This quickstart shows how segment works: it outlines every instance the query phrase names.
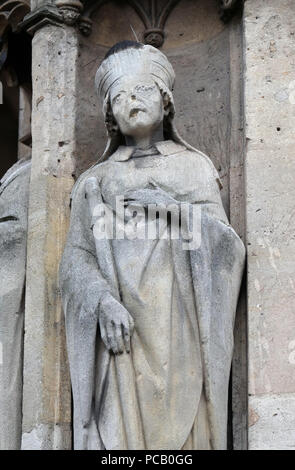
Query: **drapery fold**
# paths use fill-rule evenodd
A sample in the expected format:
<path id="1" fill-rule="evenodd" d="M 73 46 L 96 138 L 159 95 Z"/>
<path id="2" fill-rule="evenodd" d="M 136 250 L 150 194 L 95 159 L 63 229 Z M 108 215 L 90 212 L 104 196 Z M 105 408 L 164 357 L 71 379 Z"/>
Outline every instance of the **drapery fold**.
<path id="1" fill-rule="evenodd" d="M 60 272 L 61 287 L 66 317 L 67 339 L 74 400 L 74 424 L 75 448 L 83 448 L 83 424 L 89 423 L 88 448 L 103 449 L 181 449 L 187 440 L 195 422 L 202 392 L 205 397 L 210 434 L 210 449 L 226 449 L 226 440 L 228 383 L 233 349 L 233 327 L 244 262 L 245 251 L 242 242 L 228 224 L 222 205 L 215 170 L 199 155 L 173 143 L 174 155 L 167 154 L 147 157 L 146 164 L 136 167 L 133 160 L 122 158 L 122 148 L 110 161 L 93 167 L 79 181 L 74 191 L 70 229 Z M 98 265 L 89 211 L 86 204 L 84 183 L 88 176 L 97 176 L 102 182 L 103 199 L 114 209 L 115 196 L 124 195 L 127 190 L 146 186 L 152 174 L 152 179 L 178 200 L 201 206 L 201 244 L 195 250 L 183 250 L 183 240 L 166 239 L 154 240 L 110 240 L 122 295 L 122 303 L 134 319 L 135 330 L 131 340 L 132 374 L 124 367 L 124 358 L 111 356 L 102 343 L 98 326 L 99 304 L 104 293 L 112 291 Z M 121 381 L 135 391 L 139 409 L 134 404 L 134 393 L 121 395 Z M 134 428 L 125 425 L 128 412 L 128 423 L 134 422 Z M 186 172 L 176 169 L 186 167 Z M 92 308 L 95 300 L 98 308 Z"/>

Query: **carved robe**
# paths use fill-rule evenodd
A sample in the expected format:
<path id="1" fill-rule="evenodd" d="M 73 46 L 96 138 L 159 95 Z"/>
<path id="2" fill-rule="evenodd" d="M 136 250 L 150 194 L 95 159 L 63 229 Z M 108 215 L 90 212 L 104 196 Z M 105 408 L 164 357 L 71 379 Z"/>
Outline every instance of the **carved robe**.
<path id="1" fill-rule="evenodd" d="M 82 175 L 73 192 L 71 222 L 68 238 L 61 266 L 60 279 L 66 322 L 67 339 L 74 401 L 74 426 L 75 448 L 82 448 L 83 423 L 91 422 L 88 448 L 104 449 L 164 449 L 201 448 L 226 449 L 228 384 L 233 348 L 233 327 L 244 262 L 244 245 L 228 223 L 221 201 L 218 175 L 210 160 L 200 152 L 189 150 L 184 146 L 171 141 L 155 143 L 157 154 L 134 158 L 132 147 L 120 147 L 106 162 L 96 165 Z M 123 396 L 114 357 L 106 349 L 100 338 L 97 317 L 84 311 L 88 296 L 92 295 L 94 284 L 101 295 L 110 288 L 98 266 L 89 210 L 85 196 L 85 179 L 90 176 L 97 176 L 101 182 L 101 191 L 104 202 L 115 211 L 115 199 L 128 191 L 147 187 L 151 180 L 176 200 L 201 206 L 201 246 L 194 250 L 183 250 L 182 240 L 167 239 L 145 240 L 110 240 L 123 303 L 134 319 L 135 329 L 131 340 L 132 374 L 123 377 L 130 389 L 135 388 L 139 408 L 134 408 L 129 394 L 125 391 Z M 140 433 L 135 431 L 139 422 Z"/>
<path id="2" fill-rule="evenodd" d="M 6 174 L 1 181 L 0 190 L 0 375 L 0 449 L 11 450 L 19 449 L 21 441 L 22 393 L 23 338 L 25 270 L 26 262 L 27 220 L 29 189 L 30 169 L 31 165 L 30 161 L 19 161 Z"/>

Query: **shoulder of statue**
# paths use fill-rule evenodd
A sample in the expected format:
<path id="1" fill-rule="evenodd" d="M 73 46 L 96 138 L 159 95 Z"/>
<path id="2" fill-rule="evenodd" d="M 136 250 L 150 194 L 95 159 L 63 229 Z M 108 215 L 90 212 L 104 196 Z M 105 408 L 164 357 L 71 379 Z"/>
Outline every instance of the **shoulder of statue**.
<path id="1" fill-rule="evenodd" d="M 11 167 L 4 175 L 0 181 L 0 195 L 1 195 L 6 187 L 13 181 L 18 177 L 25 174 L 29 174 L 31 169 L 31 160 L 23 159 L 21 160 L 20 160 Z"/>
<path id="2" fill-rule="evenodd" d="M 84 189 L 85 182 L 88 177 L 95 176 L 99 179 L 104 173 L 104 169 L 107 163 L 108 162 L 103 162 L 101 163 L 97 163 L 93 165 L 79 176 L 73 187 L 71 194 L 71 202 L 78 197 Z"/>
<path id="3" fill-rule="evenodd" d="M 209 178 L 214 178 L 214 179 L 218 184 L 220 190 L 223 186 L 220 179 L 218 172 L 213 163 L 210 157 L 208 156 L 204 153 L 192 147 L 190 147 L 186 149 L 187 152 L 193 156 L 191 157 L 197 157 L 196 164 L 198 168 L 198 170 L 204 172 L 208 177 Z"/>

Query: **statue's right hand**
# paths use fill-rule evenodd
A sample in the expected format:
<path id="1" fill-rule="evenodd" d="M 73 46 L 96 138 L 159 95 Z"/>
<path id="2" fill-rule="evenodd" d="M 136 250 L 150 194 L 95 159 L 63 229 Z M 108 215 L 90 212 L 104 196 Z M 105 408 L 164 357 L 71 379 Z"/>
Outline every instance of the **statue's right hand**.
<path id="1" fill-rule="evenodd" d="M 130 339 L 134 329 L 134 322 L 131 316 L 124 306 L 113 297 L 110 293 L 106 293 L 103 297 L 100 303 L 99 314 L 99 322 L 101 337 L 107 349 L 115 354 L 120 354 L 124 352 L 125 349 L 128 354 L 130 351 Z"/>

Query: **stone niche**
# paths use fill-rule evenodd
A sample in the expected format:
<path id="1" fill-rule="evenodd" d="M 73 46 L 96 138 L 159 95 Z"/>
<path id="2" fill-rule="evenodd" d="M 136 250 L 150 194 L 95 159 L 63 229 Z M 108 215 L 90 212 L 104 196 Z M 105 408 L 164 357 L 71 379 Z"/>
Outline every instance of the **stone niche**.
<path id="1" fill-rule="evenodd" d="M 180 0 L 171 8 L 164 27 L 164 42 L 161 48 L 173 65 L 176 73 L 176 82 L 174 93 L 176 108 L 176 121 L 180 135 L 192 145 L 209 155 L 219 173 L 223 185 L 222 194 L 223 203 L 232 225 L 240 237 L 244 239 L 243 135 L 242 102 L 241 13 L 238 9 L 234 16 L 227 22 L 222 21 L 216 0 Z M 92 165 L 103 151 L 106 141 L 106 133 L 100 108 L 94 87 L 94 79 L 97 68 L 109 48 L 115 43 L 122 40 L 135 40 L 135 34 L 139 41 L 144 41 L 145 26 L 140 16 L 132 6 L 132 2 L 118 1 L 97 2 L 98 8 L 91 14 L 92 32 L 88 37 L 80 35 L 80 49 L 78 75 L 77 154 L 76 177 Z M 238 449 L 246 448 L 247 423 L 246 322 L 245 293 L 242 292 L 236 320 L 235 347 L 229 408 L 229 446 Z M 164 2 L 158 1 L 158 8 Z"/>

